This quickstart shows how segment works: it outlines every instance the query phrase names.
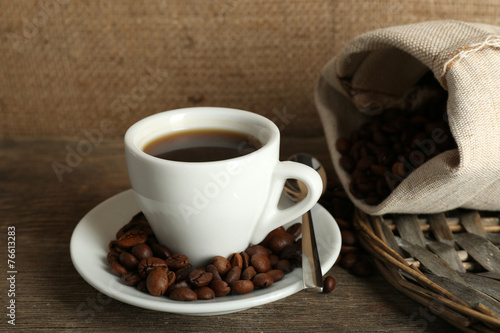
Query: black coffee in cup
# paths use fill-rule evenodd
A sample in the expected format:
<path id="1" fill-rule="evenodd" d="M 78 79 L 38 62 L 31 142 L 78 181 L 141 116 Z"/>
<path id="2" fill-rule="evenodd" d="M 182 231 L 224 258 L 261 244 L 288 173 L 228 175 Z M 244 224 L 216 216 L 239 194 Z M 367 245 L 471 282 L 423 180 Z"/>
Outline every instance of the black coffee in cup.
<path id="1" fill-rule="evenodd" d="M 176 133 L 170 133 L 148 143 L 143 149 L 143 151 L 153 156 L 167 160 L 187 162 L 206 162 L 230 159 L 248 154 L 262 147 L 263 144 L 256 137 L 243 133 L 234 131 L 218 129 L 196 129 L 194 130 L 180 131 Z"/>

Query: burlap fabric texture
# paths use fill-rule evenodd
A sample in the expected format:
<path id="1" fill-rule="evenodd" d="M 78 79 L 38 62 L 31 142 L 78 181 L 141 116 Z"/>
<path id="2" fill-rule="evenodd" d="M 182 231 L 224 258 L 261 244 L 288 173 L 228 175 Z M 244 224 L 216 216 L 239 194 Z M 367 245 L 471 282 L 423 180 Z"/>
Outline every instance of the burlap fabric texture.
<path id="1" fill-rule="evenodd" d="M 343 185 L 347 190 L 350 176 L 339 165 L 340 156 L 335 147 L 336 140 L 341 136 L 345 136 L 365 122 L 369 115 L 379 113 L 381 109 L 398 106 L 407 101 L 408 93 L 425 73 L 431 70 L 443 88 L 448 91 L 447 113 L 451 132 L 459 148 L 441 153 L 414 170 L 384 201 L 375 206 L 369 206 L 349 194 L 355 205 L 365 212 L 374 215 L 390 213 L 431 213 L 445 211 L 460 207 L 484 210 L 500 210 L 500 27 L 448 20 L 424 22 L 375 30 L 359 36 L 350 42 L 337 57 L 326 64 L 321 73 L 315 93 L 316 105 L 323 124 L 334 166 Z"/>

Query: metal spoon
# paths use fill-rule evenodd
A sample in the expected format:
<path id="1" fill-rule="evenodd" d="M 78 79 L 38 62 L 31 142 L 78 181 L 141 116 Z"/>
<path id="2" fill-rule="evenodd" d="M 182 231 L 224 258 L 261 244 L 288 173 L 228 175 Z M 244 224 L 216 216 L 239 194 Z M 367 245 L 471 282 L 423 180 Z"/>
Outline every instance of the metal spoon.
<path id="1" fill-rule="evenodd" d="M 302 263 L 304 287 L 307 290 L 319 292 L 323 292 L 323 282 L 320 262 L 318 253 L 311 212 L 309 211 L 302 216 Z M 287 160 L 293 161 L 310 166 L 318 172 L 322 179 L 323 183 L 323 193 L 326 189 L 326 182 L 327 178 L 325 170 L 318 160 L 309 155 L 300 153 L 292 156 Z M 286 194 L 294 201 L 301 201 L 307 194 L 307 186 L 303 183 L 294 179 L 288 179 L 285 184 L 284 189 Z"/>

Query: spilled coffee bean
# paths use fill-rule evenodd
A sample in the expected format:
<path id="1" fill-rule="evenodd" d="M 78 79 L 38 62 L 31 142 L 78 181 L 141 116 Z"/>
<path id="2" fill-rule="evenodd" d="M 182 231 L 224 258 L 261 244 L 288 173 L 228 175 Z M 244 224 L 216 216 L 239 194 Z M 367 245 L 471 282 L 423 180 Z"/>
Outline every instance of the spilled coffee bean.
<path id="1" fill-rule="evenodd" d="M 335 288 L 336 284 L 336 281 L 334 277 L 332 276 L 327 276 L 324 280 L 324 281 L 323 293 L 328 293 L 332 292 Z"/>

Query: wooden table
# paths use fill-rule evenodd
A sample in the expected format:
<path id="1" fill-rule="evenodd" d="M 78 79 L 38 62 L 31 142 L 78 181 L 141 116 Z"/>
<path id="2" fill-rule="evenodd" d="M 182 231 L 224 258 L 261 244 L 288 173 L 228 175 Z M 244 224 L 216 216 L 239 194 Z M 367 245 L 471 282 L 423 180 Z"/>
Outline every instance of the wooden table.
<path id="1" fill-rule="evenodd" d="M 68 152 L 78 147 L 78 141 L 50 140 L 0 141 L 0 183 L 1 267 L 0 287 L 2 316 L 0 331 L 66 331 L 119 332 L 130 331 L 270 331 L 303 332 L 307 331 L 344 332 L 377 331 L 402 332 L 436 332 L 449 331 L 452 327 L 421 305 L 399 293 L 378 274 L 367 278 L 355 277 L 336 265 L 330 272 L 336 277 L 337 286 L 333 293 L 326 295 L 302 291 L 278 301 L 233 314 L 208 317 L 194 317 L 146 310 L 113 300 L 97 291 L 82 279 L 71 262 L 69 250 L 70 237 L 79 220 L 90 210 L 105 199 L 129 188 L 122 141 L 106 141 L 92 147 L 82 159 L 73 161 L 70 173 L 68 168 L 59 181 L 52 167 L 54 160 L 64 165 Z M 320 137 L 311 139 L 287 138 L 282 140 L 282 159 L 300 150 L 315 155 L 324 163 L 331 177 L 333 172 L 324 139 Z M 9 226 L 15 226 L 15 297 L 8 297 L 9 288 L 6 243 Z M 15 299 L 15 327 L 7 324 L 10 299 Z"/>

